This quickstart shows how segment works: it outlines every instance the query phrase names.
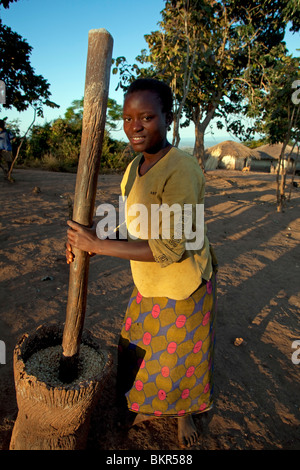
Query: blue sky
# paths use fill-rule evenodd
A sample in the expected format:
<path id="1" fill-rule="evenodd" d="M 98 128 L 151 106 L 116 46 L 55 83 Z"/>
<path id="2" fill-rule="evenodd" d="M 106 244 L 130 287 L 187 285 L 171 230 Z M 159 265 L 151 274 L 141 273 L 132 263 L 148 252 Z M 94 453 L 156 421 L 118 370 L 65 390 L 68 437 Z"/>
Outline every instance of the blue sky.
<path id="1" fill-rule="evenodd" d="M 144 35 L 158 29 L 158 23 L 161 18 L 160 13 L 166 3 L 162 0 L 153 0 L 146 2 L 137 0 L 19 0 L 6 10 L 0 7 L 0 13 L 3 23 L 22 36 L 33 48 L 31 56 L 31 63 L 37 74 L 41 74 L 50 84 L 51 100 L 60 105 L 59 109 L 44 108 L 44 119 L 39 119 L 36 123 L 41 124 L 63 115 L 66 109 L 74 99 L 80 99 L 84 94 L 84 87 L 88 40 L 88 33 L 89 29 L 106 28 L 114 38 L 113 57 L 125 56 L 129 63 L 133 63 L 140 51 L 147 46 Z M 25 130 L 32 119 L 33 114 L 32 110 L 21 113 L 11 110 L 0 109 L 1 117 L 8 116 L 8 120 L 19 118 L 21 130 Z M 117 76 L 111 75 L 109 95 L 122 105 L 123 95 L 121 90 L 115 91 L 117 84 Z M 296 48 L 300 47 L 299 34 L 293 35 L 287 33 L 286 40 L 290 53 L 297 55 Z M 182 138 L 194 138 L 194 128 L 192 127 L 181 131 Z M 232 136 L 219 132 L 214 138 L 219 141 Z M 124 138 L 123 131 L 119 131 L 117 138 Z"/>

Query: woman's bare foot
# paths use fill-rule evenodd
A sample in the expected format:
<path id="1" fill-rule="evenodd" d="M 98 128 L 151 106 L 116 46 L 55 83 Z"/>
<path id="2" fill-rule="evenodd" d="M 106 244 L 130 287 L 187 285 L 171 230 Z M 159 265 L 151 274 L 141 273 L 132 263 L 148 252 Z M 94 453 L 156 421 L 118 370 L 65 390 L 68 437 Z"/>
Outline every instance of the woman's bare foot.
<path id="1" fill-rule="evenodd" d="M 190 447 L 196 443 L 199 437 L 193 420 L 191 415 L 189 415 L 178 418 L 178 438 L 180 446 L 185 447 Z"/>
<path id="2" fill-rule="evenodd" d="M 190 447 L 197 443 L 199 437 L 193 420 L 192 415 L 188 415 L 178 418 L 177 417 L 178 423 L 178 437 L 179 443 L 181 447 Z M 130 427 L 137 425 L 145 421 L 147 421 L 158 418 L 154 415 L 147 415 L 140 413 L 138 413 Z"/>

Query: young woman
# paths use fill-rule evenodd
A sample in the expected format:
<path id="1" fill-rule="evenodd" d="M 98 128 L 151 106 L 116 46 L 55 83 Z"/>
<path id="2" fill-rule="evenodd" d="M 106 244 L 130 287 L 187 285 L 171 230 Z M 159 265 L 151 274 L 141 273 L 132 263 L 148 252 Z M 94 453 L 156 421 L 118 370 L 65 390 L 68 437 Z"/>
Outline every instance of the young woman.
<path id="1" fill-rule="evenodd" d="M 134 425 L 146 419 L 163 417 L 178 418 L 178 437 L 181 446 L 191 446 L 199 439 L 191 414 L 203 413 L 212 407 L 213 397 L 213 366 L 215 335 L 215 315 L 216 283 L 214 266 L 216 262 L 209 245 L 203 220 L 199 220 L 198 208 L 204 203 L 204 176 L 196 159 L 171 145 L 167 139 L 167 132 L 172 122 L 172 92 L 166 84 L 152 79 L 140 79 L 132 83 L 125 96 L 123 112 L 124 130 L 134 150 L 140 153 L 127 168 L 121 184 L 122 194 L 127 197 L 126 222 L 128 230 L 128 244 L 121 240 L 99 239 L 94 229 L 86 229 L 72 221 L 68 221 L 67 263 L 73 262 L 72 246 L 91 253 L 118 257 L 130 260 L 133 279 L 135 286 L 128 305 L 119 341 L 118 386 L 126 398 L 128 409 L 136 415 Z M 140 238 L 130 230 L 137 218 L 135 210 L 137 203 L 146 210 Z M 202 241 L 190 242 L 190 234 L 197 238 L 199 226 L 203 233 Z M 187 219 L 191 223 L 192 230 L 184 230 Z M 152 209 L 157 217 L 154 231 Z"/>

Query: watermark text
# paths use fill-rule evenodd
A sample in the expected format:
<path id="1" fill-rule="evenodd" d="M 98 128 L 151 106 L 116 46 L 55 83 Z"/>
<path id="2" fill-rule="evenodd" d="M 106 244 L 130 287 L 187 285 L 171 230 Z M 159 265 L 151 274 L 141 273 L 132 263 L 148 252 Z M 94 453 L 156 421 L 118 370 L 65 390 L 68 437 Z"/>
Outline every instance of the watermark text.
<path id="1" fill-rule="evenodd" d="M 300 80 L 296 80 L 292 83 L 292 88 L 295 89 L 293 88 L 297 89 L 292 93 L 292 100 L 293 104 L 298 105 L 300 102 Z"/>
<path id="2" fill-rule="evenodd" d="M 6 86 L 4 81 L 2 80 L 0 80 L 0 104 L 6 104 Z"/>
<path id="3" fill-rule="evenodd" d="M 167 240 L 176 245 L 176 241 L 185 240 L 185 249 L 192 250 L 197 250 L 201 249 L 204 243 L 204 204 L 183 204 L 175 203 L 171 205 L 165 204 L 151 204 L 150 207 L 140 203 L 133 204 L 127 207 L 127 197 L 119 196 L 119 206 L 118 214 L 115 207 L 111 204 L 102 204 L 97 207 L 96 215 L 103 217 L 97 224 L 96 231 L 97 235 L 100 239 L 107 238 L 116 239 L 118 230 L 118 239 L 127 239 L 129 237 L 134 240 L 139 239 L 146 240 L 151 239 L 153 240 L 158 239 Z"/>
<path id="4" fill-rule="evenodd" d="M 292 355 L 292 363 L 296 365 L 300 364 L 300 340 L 294 340 L 292 344 L 292 349 L 296 349 Z"/>
<path id="5" fill-rule="evenodd" d="M 4 342 L 5 341 L 0 340 L 0 364 L 6 364 L 6 346 Z"/>

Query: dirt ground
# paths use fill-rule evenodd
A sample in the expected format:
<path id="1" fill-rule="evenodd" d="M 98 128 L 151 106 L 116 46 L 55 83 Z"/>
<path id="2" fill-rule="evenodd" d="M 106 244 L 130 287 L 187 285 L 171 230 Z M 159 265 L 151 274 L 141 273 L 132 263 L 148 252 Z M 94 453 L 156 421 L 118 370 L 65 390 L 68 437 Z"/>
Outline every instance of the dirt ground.
<path id="1" fill-rule="evenodd" d="M 219 259 L 219 280 L 217 336 L 215 375 L 215 407 L 205 416 L 195 416 L 195 422 L 200 434 L 199 442 L 193 449 L 218 450 L 238 449 L 247 450 L 300 449 L 300 364 L 293 363 L 292 357 L 300 359 L 300 350 L 293 349 L 293 342 L 300 339 L 299 315 L 300 307 L 300 188 L 294 188 L 291 201 L 283 213 L 277 213 L 275 201 L 275 176 L 270 174 L 233 172 L 218 170 L 207 173 L 206 198 L 206 219 L 210 241 L 214 246 Z M 64 247 L 68 214 L 68 197 L 73 198 L 76 175 L 18 169 L 14 171 L 15 184 L 11 184 L 0 178 L 0 309 L 0 340 L 6 344 L 6 364 L 0 365 L 0 448 L 7 451 L 17 411 L 12 364 L 13 349 L 20 336 L 45 323 L 64 322 L 68 292 L 68 266 L 65 262 Z M 118 419 L 115 406 L 116 352 L 122 320 L 133 285 L 128 261 L 98 256 L 91 258 L 85 327 L 93 332 L 103 348 L 111 351 L 114 361 L 112 372 L 106 383 L 102 396 L 93 414 L 87 450 L 178 450 L 176 419 L 160 419 L 144 423 L 125 434 L 117 427 Z M 96 205 L 106 202 L 118 205 L 120 175 L 99 175 Z M 236 338 L 244 339 L 240 347 L 233 344 Z"/>

